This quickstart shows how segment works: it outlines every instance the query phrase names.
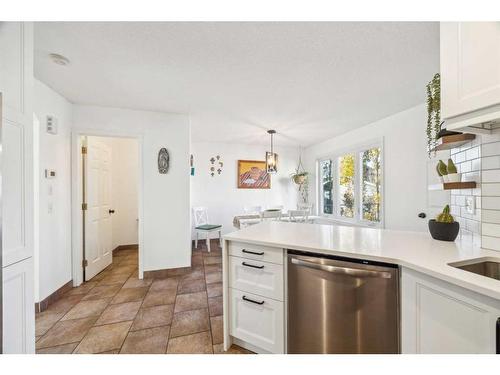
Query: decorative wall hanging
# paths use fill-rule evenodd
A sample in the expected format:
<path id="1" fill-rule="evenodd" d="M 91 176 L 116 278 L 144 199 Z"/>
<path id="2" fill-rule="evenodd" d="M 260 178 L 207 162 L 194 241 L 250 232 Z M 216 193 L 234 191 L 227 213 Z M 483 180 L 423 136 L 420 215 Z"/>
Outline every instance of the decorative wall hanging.
<path id="1" fill-rule="evenodd" d="M 216 155 L 216 156 L 209 159 L 210 163 L 210 172 L 211 177 L 213 177 L 222 173 L 224 164 L 220 155 Z"/>
<path id="2" fill-rule="evenodd" d="M 267 173 L 266 168 L 266 161 L 242 160 L 238 160 L 238 188 L 243 189 L 269 189 L 271 186 L 271 179 L 270 174 Z"/>
<path id="3" fill-rule="evenodd" d="M 158 169 L 160 174 L 165 174 L 168 172 L 169 168 L 169 154 L 166 148 L 161 148 L 158 154 Z"/>

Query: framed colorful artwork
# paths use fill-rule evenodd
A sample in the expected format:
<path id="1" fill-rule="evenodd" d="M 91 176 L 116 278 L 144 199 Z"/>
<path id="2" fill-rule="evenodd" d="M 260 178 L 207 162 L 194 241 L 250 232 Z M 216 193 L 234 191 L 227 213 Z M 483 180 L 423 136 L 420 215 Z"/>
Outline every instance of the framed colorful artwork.
<path id="1" fill-rule="evenodd" d="M 265 161 L 245 160 L 238 160 L 238 188 L 243 189 L 269 189 L 271 186 L 271 177 L 266 171 L 266 165 Z"/>

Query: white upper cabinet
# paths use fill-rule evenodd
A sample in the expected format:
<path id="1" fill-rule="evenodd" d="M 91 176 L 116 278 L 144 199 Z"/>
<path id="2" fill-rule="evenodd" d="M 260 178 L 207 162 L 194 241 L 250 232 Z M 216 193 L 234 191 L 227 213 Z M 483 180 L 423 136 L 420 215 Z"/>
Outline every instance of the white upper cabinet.
<path id="1" fill-rule="evenodd" d="M 442 118 L 446 120 L 447 129 L 457 128 L 485 123 L 489 126 L 489 122 L 500 118 L 500 22 L 443 22 L 440 29 L 440 50 L 441 90 L 442 98 L 441 102 Z"/>

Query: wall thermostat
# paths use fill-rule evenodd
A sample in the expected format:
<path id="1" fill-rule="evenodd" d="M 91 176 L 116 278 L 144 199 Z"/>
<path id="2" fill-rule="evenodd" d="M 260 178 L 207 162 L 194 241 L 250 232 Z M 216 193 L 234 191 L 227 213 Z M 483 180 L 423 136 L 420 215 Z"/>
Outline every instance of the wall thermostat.
<path id="1" fill-rule="evenodd" d="M 46 169 L 45 172 L 45 178 L 50 179 L 55 178 L 56 176 L 56 171 L 54 170 L 50 170 Z"/>
<path id="2" fill-rule="evenodd" d="M 57 118 L 51 115 L 47 115 L 46 120 L 46 129 L 47 133 L 54 135 L 58 134 L 57 133 Z"/>

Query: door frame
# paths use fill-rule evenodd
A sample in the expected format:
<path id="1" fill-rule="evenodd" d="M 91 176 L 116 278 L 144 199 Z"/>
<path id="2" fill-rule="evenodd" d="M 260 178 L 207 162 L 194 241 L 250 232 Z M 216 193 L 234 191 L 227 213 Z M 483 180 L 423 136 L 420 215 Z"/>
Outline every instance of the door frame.
<path id="1" fill-rule="evenodd" d="M 143 186 L 144 182 L 142 150 L 143 150 L 143 134 L 124 131 L 103 130 L 89 129 L 90 130 L 81 129 L 72 131 L 71 138 L 71 198 L 72 232 L 72 279 L 74 287 L 78 286 L 83 283 L 83 222 L 82 207 L 83 181 L 82 158 L 81 149 L 83 136 L 109 137 L 116 138 L 130 138 L 135 139 L 138 143 L 138 231 L 138 275 L 139 279 L 143 279 L 143 261 L 144 257 L 143 234 Z"/>

